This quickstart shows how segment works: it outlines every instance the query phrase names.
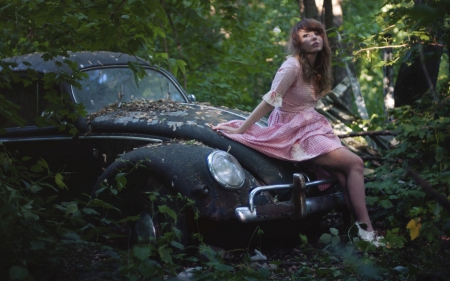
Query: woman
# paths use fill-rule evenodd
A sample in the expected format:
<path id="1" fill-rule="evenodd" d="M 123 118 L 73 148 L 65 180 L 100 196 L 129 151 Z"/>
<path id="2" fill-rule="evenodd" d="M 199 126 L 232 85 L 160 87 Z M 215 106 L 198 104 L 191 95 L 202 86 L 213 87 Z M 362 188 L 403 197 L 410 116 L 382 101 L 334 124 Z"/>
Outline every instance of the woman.
<path id="1" fill-rule="evenodd" d="M 214 126 L 214 130 L 227 137 L 242 143 L 272 157 L 290 161 L 300 162 L 314 165 L 335 176 L 344 188 L 347 205 L 354 215 L 360 238 L 377 246 L 381 245 L 370 221 L 365 201 L 364 180 L 364 165 L 361 159 L 343 146 L 338 137 L 333 134 L 331 125 L 325 117 L 315 111 L 316 102 L 331 90 L 331 53 L 324 27 L 321 23 L 313 19 L 306 19 L 299 22 L 292 28 L 289 43 L 289 48 L 292 54 L 282 65 L 273 80 L 271 90 L 264 96 L 262 101 L 245 121 L 236 120 Z M 259 127 L 253 124 L 272 110 L 266 128 Z M 366 224 L 366 229 L 362 229 L 362 224 Z"/>

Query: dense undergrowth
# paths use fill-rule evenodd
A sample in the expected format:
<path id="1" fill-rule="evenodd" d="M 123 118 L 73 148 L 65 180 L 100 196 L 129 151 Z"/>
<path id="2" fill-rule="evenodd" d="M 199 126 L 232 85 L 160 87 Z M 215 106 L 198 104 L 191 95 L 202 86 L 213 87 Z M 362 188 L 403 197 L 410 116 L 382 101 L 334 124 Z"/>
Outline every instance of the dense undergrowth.
<path id="1" fill-rule="evenodd" d="M 450 100 L 444 92 L 433 99 L 425 96 L 413 106 L 398 108 L 392 111 L 393 121 L 386 126 L 397 133 L 395 139 L 397 143 L 385 152 L 383 164 L 377 169 L 367 185 L 370 195 L 368 199 L 376 225 L 384 230 L 386 247 L 376 248 L 356 238 L 356 229 L 332 228 L 325 231 L 318 241 L 308 240 L 301 233 L 299 242 L 283 255 L 279 253 L 264 261 L 252 262 L 254 248 L 238 249 L 226 252 L 214 250 L 201 242 L 201 235 L 195 235 L 199 243 L 194 249 L 197 255 L 191 255 L 182 248 L 180 231 L 174 226 L 178 215 L 164 202 L 156 207 L 167 218 L 166 231 L 155 242 L 138 244 L 132 247 L 120 247 L 113 241 L 126 238 L 128 234 L 117 235 L 113 230 L 121 227 L 129 221 L 135 221 L 139 217 L 132 217 L 117 221 L 107 219 L 99 213 L 101 209 L 107 209 L 111 212 L 119 211 L 109 203 L 83 194 L 69 202 L 61 202 L 57 200 L 59 194 L 66 192 L 63 173 L 53 173 L 42 159 L 32 164 L 27 157 L 18 159 L 4 150 L 0 155 L 1 168 L 0 195 L 0 258 L 1 280 L 85 280 L 94 278 L 99 280 L 173 280 L 179 274 L 192 274 L 191 280 L 425 280 L 443 280 L 449 275 L 450 257 L 449 243 L 450 231 L 450 221 L 449 210 L 445 210 L 440 204 L 426 194 L 422 188 L 405 174 L 408 169 L 413 170 L 426 180 L 438 193 L 449 197 Z M 120 174 L 117 180 L 120 186 L 126 183 Z M 117 192 L 113 187 L 105 186 L 113 194 Z M 154 200 L 159 197 L 152 193 L 149 199 Z M 190 273 L 185 268 L 198 269 Z M 179 197 L 166 200 L 183 200 Z"/>

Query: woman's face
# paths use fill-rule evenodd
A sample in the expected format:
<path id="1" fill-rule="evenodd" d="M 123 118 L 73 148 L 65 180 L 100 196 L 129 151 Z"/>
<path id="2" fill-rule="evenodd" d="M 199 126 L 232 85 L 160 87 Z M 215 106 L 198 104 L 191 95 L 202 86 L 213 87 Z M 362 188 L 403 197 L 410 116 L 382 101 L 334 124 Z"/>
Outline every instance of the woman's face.
<path id="1" fill-rule="evenodd" d="M 317 53 L 321 51 L 323 47 L 323 39 L 317 31 L 308 31 L 301 29 L 300 31 L 299 29 L 300 44 L 301 42 L 300 48 L 302 52 L 307 54 L 312 53 Z"/>

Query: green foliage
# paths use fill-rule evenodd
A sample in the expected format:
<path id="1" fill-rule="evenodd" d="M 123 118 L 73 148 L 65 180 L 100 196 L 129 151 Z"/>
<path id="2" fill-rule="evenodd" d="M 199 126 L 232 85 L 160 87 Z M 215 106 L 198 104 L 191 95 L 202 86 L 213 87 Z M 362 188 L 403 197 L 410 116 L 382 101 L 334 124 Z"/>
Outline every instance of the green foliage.
<path id="1" fill-rule="evenodd" d="M 166 45 L 159 48 L 165 47 L 169 56 L 186 61 L 186 74 L 177 76 L 188 92 L 196 95 L 198 101 L 207 101 L 217 105 L 223 105 L 231 107 L 237 107 L 244 110 L 251 110 L 260 100 L 262 96 L 269 90 L 272 79 L 277 69 L 286 56 L 284 45 L 291 27 L 298 18 L 297 3 L 290 1 L 255 1 L 251 0 L 241 1 L 171 1 L 165 1 L 164 8 L 171 24 L 165 41 Z M 282 32 L 277 33 L 272 30 L 278 26 Z"/>
<path id="2" fill-rule="evenodd" d="M 159 2 L 160 1 L 40 1 L 23 3 L 23 1 L 9 1 L 8 5 L 4 5 L 0 11 L 3 20 L 0 23 L 3 34 L 3 41 L 0 45 L 0 53 L 2 57 L 35 52 L 45 52 L 53 56 L 69 51 L 96 51 L 100 50 L 119 51 L 132 54 L 139 52 L 145 54 L 144 59 L 157 59 L 164 55 L 155 51 L 155 38 L 166 37 L 163 29 L 168 20 Z"/>
<path id="3" fill-rule="evenodd" d="M 371 1 L 342 1 L 342 7 L 344 15 L 343 25 L 339 30 L 342 34 L 342 45 L 335 57 L 335 61 L 344 58 L 351 59 L 354 66 L 365 102 L 369 116 L 377 115 L 384 116 L 383 87 L 383 77 L 382 66 L 384 65 L 382 51 L 377 49 L 370 49 L 374 46 L 385 46 L 387 42 L 380 37 L 376 36 L 383 27 L 377 22 L 376 15 L 383 6 L 383 0 Z"/>
<path id="4" fill-rule="evenodd" d="M 137 280 L 142 277 L 150 278 L 155 277 L 160 278 L 168 274 L 175 274 L 186 255 L 173 250 L 184 250 L 184 245 L 180 244 L 182 233 L 175 226 L 179 214 L 165 204 L 160 203 L 156 208 L 165 218 L 165 223 L 161 225 L 162 235 L 150 243 L 137 244 L 130 249 L 130 254 L 122 248 L 109 242 L 122 239 L 128 240 L 128 236 L 118 233 L 115 229 L 123 227 L 124 223 L 140 220 L 140 216 L 122 218 L 117 220 L 101 215 L 102 210 L 107 210 L 106 214 L 113 212 L 120 214 L 122 212 L 106 201 L 88 196 L 61 202 L 59 196 L 68 189 L 64 183 L 64 172 L 53 173 L 45 160 L 41 159 L 34 163 L 27 163 L 28 157 L 17 160 L 4 150 L 0 155 L 0 237 L 0 250 L 2 254 L 0 260 L 0 280 L 62 280 L 75 279 L 86 274 L 100 274 L 104 280 L 126 276 L 132 280 Z M 183 200 L 186 208 L 192 206 L 193 202 L 179 196 L 175 198 L 163 198 L 158 194 L 153 193 L 148 195 L 152 201 L 167 202 L 174 200 Z M 111 198 L 127 188 L 122 187 L 103 185 L 96 193 L 108 192 Z M 125 173 L 119 173 L 115 182 L 126 184 Z M 112 272 L 107 268 L 112 266 L 118 268 Z M 98 262 L 97 256 L 103 256 L 106 258 Z"/>
<path id="5" fill-rule="evenodd" d="M 369 116 L 379 116 L 372 121 L 374 127 L 381 126 L 386 118 L 384 111 L 383 90 L 383 67 L 392 65 L 394 72 L 393 80 L 394 83 L 401 63 L 408 62 L 418 54 L 413 50 L 418 50 L 422 45 L 431 44 L 441 44 L 447 49 L 450 42 L 449 11 L 449 1 L 428 1 L 415 5 L 415 1 L 405 1 L 389 0 L 387 1 L 348 1 L 342 3 L 345 17 L 342 29 L 344 45 L 349 46 L 356 71 L 359 75 L 359 81 L 369 114 Z M 393 55 L 392 60 L 388 62 L 384 61 L 383 52 L 388 49 L 392 49 Z M 349 50 L 342 49 L 343 55 L 336 58 L 348 56 Z M 448 70 L 448 61 L 445 62 Z"/>
<path id="6" fill-rule="evenodd" d="M 425 195 L 424 191 L 405 175 L 407 169 L 417 171 L 436 191 L 449 197 L 449 182 L 448 172 L 450 165 L 450 154 L 448 150 L 450 143 L 450 134 L 448 129 L 450 126 L 448 92 L 440 95 L 438 100 L 433 102 L 430 96 L 424 96 L 414 107 L 408 106 L 397 108 L 392 111 L 394 122 L 388 125 L 388 129 L 395 130 L 398 134 L 395 139 L 398 143 L 385 154 L 385 164 L 376 171 L 382 181 L 369 182 L 368 187 L 378 194 L 383 193 L 379 196 L 369 198 L 369 202 L 390 210 L 391 214 L 386 219 L 395 227 L 405 227 L 406 218 L 414 219 L 419 217 L 422 223 L 421 235 L 425 235 L 429 241 L 435 240 L 440 235 L 448 234 L 450 230 L 448 223 L 450 219 L 449 212 L 444 210 L 439 204 Z"/>
<path id="7" fill-rule="evenodd" d="M 63 173 L 53 173 L 45 160 L 41 159 L 35 163 L 27 163 L 28 158 L 24 157 L 19 161 L 4 150 L 2 145 L 2 151 L 0 155 L 0 236 L 2 237 L 0 245 L 1 256 L 0 263 L 1 268 L 0 279 L 8 280 L 7 273 L 12 280 L 30 280 L 34 277 L 50 275 L 59 276 L 63 272 L 65 265 L 63 260 L 78 259 L 78 266 L 88 265 L 89 261 L 77 255 L 80 249 L 88 248 L 99 253 L 110 251 L 110 247 L 85 240 L 84 237 L 92 237 L 94 233 L 89 230 L 89 224 L 82 218 L 85 213 L 95 214 L 95 203 L 86 204 L 81 201 L 61 202 L 56 201 L 58 194 L 66 189 L 63 179 Z M 8 269 L 9 273 L 4 272 L 3 269 Z"/>
<path id="8" fill-rule="evenodd" d="M 165 13 L 158 1 L 47 1 L 25 2 L 17 0 L 9 2 L 0 9 L 2 40 L 0 44 L 0 59 L 35 52 L 41 52 L 43 60 L 52 60 L 57 56 L 68 56 L 67 51 L 96 51 L 100 50 L 124 52 L 133 55 L 141 55 L 144 59 L 156 64 L 168 59 L 167 53 L 156 51 L 156 40 L 165 37 L 164 28 L 168 21 Z M 32 82 L 38 80 L 43 83 L 45 92 L 44 98 L 55 106 L 45 111 L 43 115 L 38 117 L 35 124 L 42 126 L 50 125 L 72 134 L 76 134 L 77 130 L 73 124 L 78 117 L 85 115 L 84 106 L 67 103 L 67 94 L 56 90 L 62 80 L 74 86 L 79 86 L 78 80 L 85 78 L 86 74 L 77 71 L 77 64 L 64 61 L 70 71 L 65 71 L 63 66 L 59 61 L 54 63 L 62 70 L 58 73 L 49 73 L 41 74 L 28 70 L 26 78 L 13 74 L 10 70 L 10 66 L 15 67 L 15 63 L 6 63 L 2 61 L 0 65 L 0 89 L 11 88 L 11 83 L 22 83 L 26 86 Z M 19 113 L 19 107 L 9 102 L 0 91 L 0 114 L 20 126 L 24 126 L 24 121 Z M 142 67 L 130 63 L 130 68 L 135 72 L 136 77 L 142 74 Z M 185 67 L 183 62 L 178 61 L 176 65 L 170 69 L 175 72 L 179 69 L 184 72 Z"/>
<path id="9" fill-rule="evenodd" d="M 57 55 L 67 55 L 67 51 L 118 51 L 140 56 L 152 63 L 169 69 L 198 100 L 248 110 L 252 109 L 269 87 L 273 76 L 285 56 L 284 46 L 290 26 L 298 19 L 298 7 L 295 1 L 133 1 L 13 1 L 2 3 L 0 10 L 1 26 L 0 58 L 35 52 L 43 52 L 43 58 L 50 60 Z M 203 245 L 200 249 L 207 255 L 206 262 L 182 254 L 181 231 L 173 226 L 180 214 L 166 203 L 155 207 L 166 218 L 165 231 L 154 243 L 138 244 L 126 251 L 107 243 L 124 236 L 111 232 L 111 228 L 139 220 L 139 216 L 127 217 L 117 221 L 102 215 L 100 210 L 121 213 L 111 202 L 85 196 L 61 202 L 56 199 L 66 190 L 64 171 L 53 172 L 44 159 L 32 164 L 25 156 L 20 161 L 3 151 L 0 155 L 0 197 L 1 269 L 1 279 L 31 280 L 35 277 L 65 279 L 74 279 L 89 271 L 102 272 L 100 279 L 110 280 L 125 276 L 128 280 L 159 279 L 179 273 L 187 261 L 202 267 L 195 275 L 196 280 L 267 280 L 271 273 L 265 268 L 254 269 L 246 258 L 241 264 L 231 266 L 219 255 Z M 326 247 L 313 255 L 311 259 L 318 265 L 307 264 L 304 257 L 297 260 L 300 264 L 291 275 L 292 280 L 325 280 L 330 278 L 352 280 L 383 280 L 391 275 L 403 281 L 419 275 L 419 267 L 438 272 L 448 266 L 448 253 L 440 248 L 440 237 L 450 234 L 450 213 L 444 210 L 404 174 L 407 168 L 418 171 L 438 192 L 449 197 L 449 89 L 447 56 L 438 83 L 438 99 L 426 96 L 413 106 L 395 109 L 392 113 L 395 120 L 386 127 L 397 132 L 397 145 L 385 153 L 385 164 L 376 171 L 377 176 L 367 186 L 371 192 L 367 202 L 379 208 L 374 219 L 383 220 L 388 229 L 386 235 L 387 248 L 373 254 L 365 242 L 352 240 L 350 244 L 334 228 L 319 239 Z M 397 68 L 407 50 L 419 42 L 449 45 L 448 1 L 431 1 L 414 7 L 413 1 L 344 1 L 344 43 L 353 43 L 355 64 L 370 113 L 383 117 L 381 68 L 384 64 L 379 51 L 386 47 L 395 47 L 393 63 Z M 83 76 L 72 64 L 70 73 L 48 73 L 42 76 L 29 70 L 27 79 L 12 74 L 9 64 L 1 62 L 0 88 L 8 89 L 13 81 L 28 85 L 40 80 L 46 92 L 45 99 L 58 106 L 37 119 L 39 126 L 50 124 L 75 135 L 74 119 L 85 114 L 82 106 L 65 104 L 66 94 L 54 90 L 62 80 L 75 86 Z M 20 126 L 24 125 L 18 106 L 10 102 L 0 91 L 0 114 Z M 113 198 L 129 184 L 124 174 L 117 174 L 114 186 L 103 185 L 96 193 L 108 192 Z M 406 227 L 413 220 L 420 236 L 411 242 L 411 232 Z M 129 64 L 138 78 L 142 73 L 137 65 Z M 303 238 L 303 252 L 313 251 Z M 347 53 L 339 53 L 334 56 L 349 60 Z M 155 194 L 149 194 L 150 201 L 162 197 Z M 92 263 L 96 256 L 104 256 L 104 260 Z M 255 235 L 261 237 L 264 233 L 256 228 Z M 120 270 L 106 274 L 111 267 Z M 273 32 L 279 26 L 281 33 Z"/>
<path id="10" fill-rule="evenodd" d="M 323 268 L 315 278 L 324 276 L 327 281 L 326 275 L 345 280 L 423 280 L 424 276 L 429 275 L 436 278 L 445 277 L 445 269 L 448 265 L 448 252 L 441 248 L 440 245 L 434 244 L 421 243 L 413 247 L 408 246 L 405 239 L 400 236 L 397 229 L 388 232 L 383 240 L 387 245 L 383 247 L 376 248 L 368 243 L 357 238 L 356 226 L 348 231 L 347 237 L 340 235 L 338 230 L 330 227 L 330 233 L 324 233 L 320 238 L 319 242 L 325 245 L 321 253 L 316 253 L 315 257 L 327 261 L 330 266 Z M 308 248 L 303 245 L 305 251 Z"/>

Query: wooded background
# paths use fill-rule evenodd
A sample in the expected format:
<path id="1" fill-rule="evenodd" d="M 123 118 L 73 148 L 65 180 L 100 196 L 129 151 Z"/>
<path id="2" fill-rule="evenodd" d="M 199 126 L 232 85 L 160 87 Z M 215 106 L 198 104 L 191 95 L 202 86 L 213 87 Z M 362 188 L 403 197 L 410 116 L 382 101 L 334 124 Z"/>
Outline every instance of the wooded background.
<path id="1" fill-rule="evenodd" d="M 299 263 L 298 277 L 304 279 L 306 271 L 314 281 L 320 273 L 326 280 L 331 276 L 344 280 L 388 280 L 424 280 L 423 271 L 439 281 L 449 277 L 449 251 L 443 246 L 450 236 L 450 213 L 437 201 L 408 176 L 419 174 L 426 183 L 422 185 L 437 192 L 443 202 L 450 196 L 450 88 L 448 47 L 450 43 L 450 0 L 342 0 L 191 0 L 65 0 L 59 1 L 37 0 L 0 0 L 0 59 L 40 51 L 47 59 L 73 51 L 116 51 L 138 56 L 171 71 L 189 94 L 194 94 L 199 101 L 251 111 L 269 89 L 273 77 L 286 56 L 286 43 L 291 26 L 304 17 L 316 18 L 325 24 L 333 51 L 334 90 L 323 101 L 322 111 L 333 121 L 347 120 L 345 125 L 357 139 L 368 131 L 391 135 L 385 147 L 367 141 L 374 158 L 365 165 L 373 172 L 367 176 L 367 202 L 372 210 L 371 219 L 384 229 L 387 247 L 373 256 L 358 246 L 340 245 L 337 229 L 328 234 L 328 245 L 307 261 L 323 259 L 325 264 L 312 273 L 310 264 Z M 137 280 L 150 276 L 163 277 L 184 265 L 179 256 L 150 260 L 144 250 L 135 247 L 132 256 L 83 239 L 82 230 L 73 226 L 89 225 L 80 218 L 72 218 L 48 206 L 46 199 L 28 190 L 23 177 L 29 175 L 34 180 L 30 186 L 41 187 L 39 178 L 18 159 L 10 158 L 6 152 L 0 152 L 0 269 L 8 270 L 12 280 L 34 280 L 31 270 L 62 268 L 68 280 L 80 272 L 111 266 L 106 259 L 93 264 L 94 256 L 84 259 L 86 253 L 93 254 L 92 246 L 115 261 L 113 265 L 121 264 L 122 275 Z M 8 64 L 0 61 L 0 114 L 23 125 L 15 112 L 16 107 L 1 92 L 19 77 L 12 75 Z M 223 262 L 215 260 L 202 280 L 211 280 L 212 274 L 220 280 L 255 280 L 255 269 L 239 266 L 242 279 Z M 62 79 L 74 84 L 80 77 L 47 73 L 42 78 L 45 83 L 56 83 Z M 70 236 L 72 244 L 60 243 L 53 233 Z M 61 111 L 64 120 L 77 118 Z M 259 272 L 257 280 L 266 280 L 267 275 Z M 69 122 L 59 124 L 62 129 L 71 128 Z M 52 99 L 62 101 L 64 97 L 48 95 Z M 81 269 L 86 264 L 93 267 Z"/>
<path id="2" fill-rule="evenodd" d="M 28 1 L 1 0 L 0 17 L 2 40 L 0 46 L 0 58 L 34 52 L 47 52 L 54 55 L 68 51 L 93 50 L 119 51 L 140 56 L 152 63 L 170 69 L 177 77 L 188 93 L 196 95 L 198 101 L 208 101 L 216 105 L 224 105 L 250 111 L 269 89 L 274 74 L 287 55 L 285 47 L 290 27 L 303 18 L 315 18 L 325 23 L 333 51 L 334 87 L 344 81 L 349 86 L 340 97 L 341 101 L 364 119 L 385 115 L 386 109 L 394 106 L 394 99 L 400 104 L 404 104 L 399 97 L 402 91 L 398 90 L 399 94 L 394 94 L 394 86 L 402 60 L 413 61 L 414 52 L 419 46 L 433 44 L 441 51 L 433 60 L 439 62 L 442 51 L 443 41 L 448 40 L 448 27 L 441 24 L 445 22 L 447 1 L 361 1 L 315 0 L 281 1 L 224 0 L 180 1 L 175 0 L 109 1 Z M 438 71 L 430 71 L 428 82 L 435 82 Z"/>

